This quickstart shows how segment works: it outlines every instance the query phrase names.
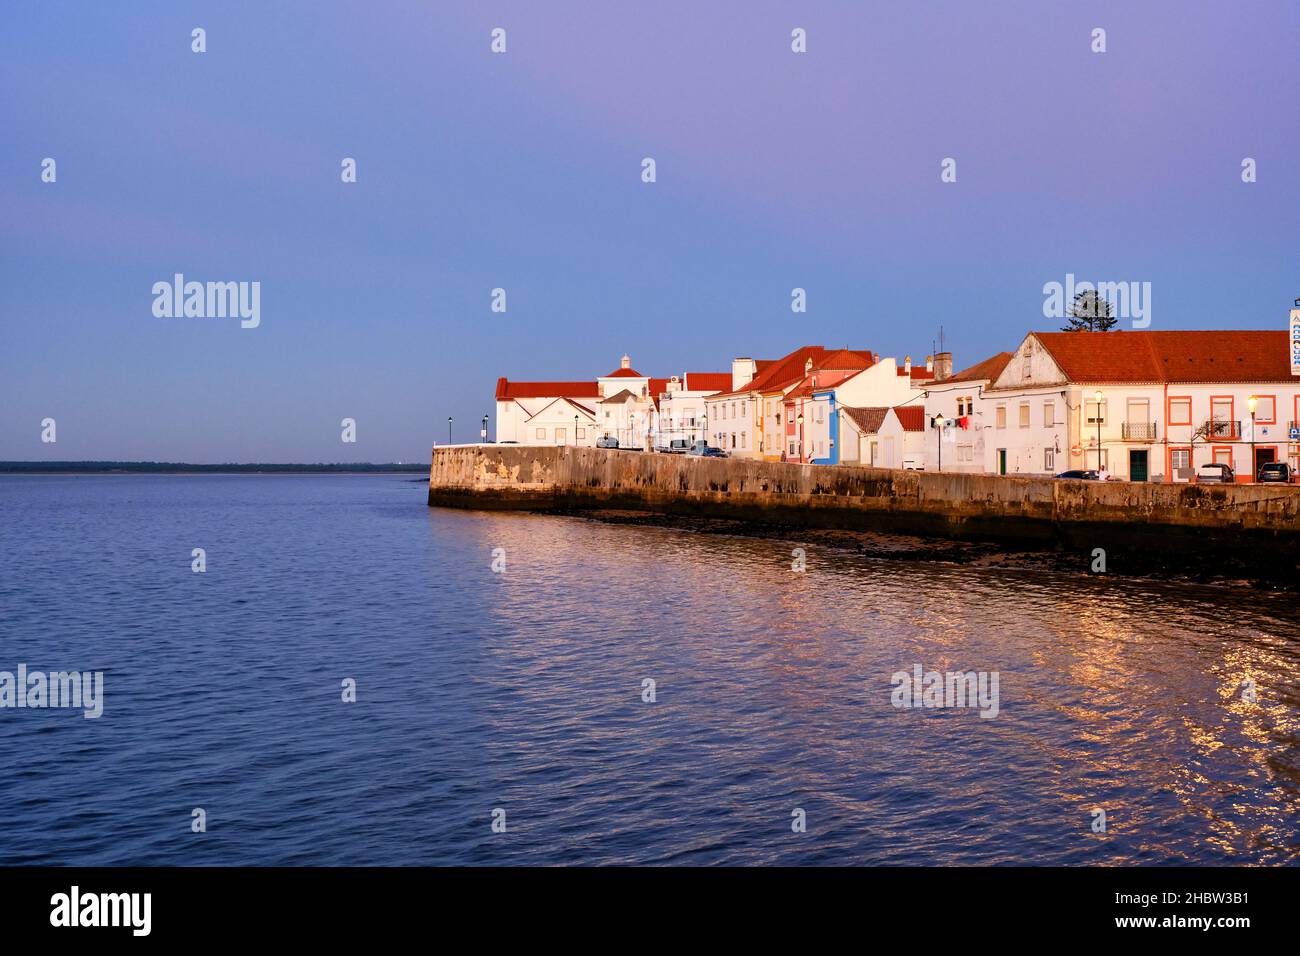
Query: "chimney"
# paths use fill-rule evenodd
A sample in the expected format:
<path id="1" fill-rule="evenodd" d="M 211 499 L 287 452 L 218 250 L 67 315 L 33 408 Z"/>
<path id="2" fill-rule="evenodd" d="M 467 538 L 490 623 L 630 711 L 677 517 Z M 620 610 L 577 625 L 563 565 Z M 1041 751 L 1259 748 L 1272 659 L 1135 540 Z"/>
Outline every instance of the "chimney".
<path id="1" fill-rule="evenodd" d="M 940 381 L 951 377 L 953 373 L 953 360 L 951 352 L 939 352 L 934 357 L 934 381 Z"/>
<path id="2" fill-rule="evenodd" d="M 933 373 L 934 369 L 934 359 L 933 355 L 928 355 L 927 360 L 926 369 L 927 373 Z"/>
<path id="3" fill-rule="evenodd" d="M 752 381 L 756 373 L 756 363 L 754 359 L 745 357 L 733 358 L 732 367 L 732 391 L 737 391 Z"/>
<path id="4" fill-rule="evenodd" d="M 910 375 L 911 369 L 911 360 L 910 355 L 906 355 L 904 363 L 904 373 Z"/>
<path id="5" fill-rule="evenodd" d="M 621 359 L 621 368 L 626 369 L 630 368 L 630 356 L 625 353 Z"/>

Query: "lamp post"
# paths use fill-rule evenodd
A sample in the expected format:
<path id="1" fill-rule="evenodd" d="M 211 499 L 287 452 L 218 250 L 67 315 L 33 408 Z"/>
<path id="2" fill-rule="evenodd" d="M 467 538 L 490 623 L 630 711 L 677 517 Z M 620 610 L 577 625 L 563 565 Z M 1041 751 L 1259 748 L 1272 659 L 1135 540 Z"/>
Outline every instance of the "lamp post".
<path id="1" fill-rule="evenodd" d="M 487 429 L 489 416 L 485 414 L 482 419 L 481 438 L 486 443 L 487 435 Z"/>
<path id="2" fill-rule="evenodd" d="M 938 458 L 938 471 L 942 473 L 942 430 L 945 423 L 945 418 L 940 414 L 935 417 L 935 426 L 937 430 Z"/>
<path id="3" fill-rule="evenodd" d="M 799 437 L 799 460 L 802 464 L 804 460 L 804 441 L 803 426 L 804 418 L 802 410 L 802 402 L 797 416 L 797 420 Z"/>
<path id="4" fill-rule="evenodd" d="M 576 413 L 574 416 L 574 422 L 573 441 L 576 448 L 577 445 L 577 430 L 579 417 Z"/>
<path id="5" fill-rule="evenodd" d="M 708 444 L 707 440 L 708 436 L 707 429 L 707 415 L 702 415 L 701 419 L 700 434 L 706 446 Z"/>
<path id="6" fill-rule="evenodd" d="M 448 444 L 450 445 L 452 442 L 452 427 L 453 417 L 449 415 L 447 420 L 448 426 Z"/>
<path id="7" fill-rule="evenodd" d="M 1248 398 L 1247 403 L 1250 415 L 1251 425 L 1251 480 L 1253 483 L 1256 479 L 1257 466 L 1256 461 L 1256 449 L 1255 426 L 1257 401 L 1257 397 L 1253 395 Z M 1275 420 L 1278 416 L 1274 415 Z"/>
<path id="8" fill-rule="evenodd" d="M 1098 472 L 1102 471 L 1102 447 L 1101 430 L 1102 414 L 1101 409 L 1103 394 L 1099 388 L 1095 393 L 1097 434 Z"/>

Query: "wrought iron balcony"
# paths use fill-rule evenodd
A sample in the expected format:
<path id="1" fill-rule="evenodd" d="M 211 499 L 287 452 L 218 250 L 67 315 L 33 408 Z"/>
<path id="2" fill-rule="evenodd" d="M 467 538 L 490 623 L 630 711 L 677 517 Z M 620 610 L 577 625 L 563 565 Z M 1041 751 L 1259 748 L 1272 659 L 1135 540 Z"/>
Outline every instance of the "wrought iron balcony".
<path id="1" fill-rule="evenodd" d="M 1204 423 L 1202 434 L 1208 439 L 1233 440 L 1241 440 L 1241 421 L 1212 419 Z"/>
<path id="2" fill-rule="evenodd" d="M 1153 422 L 1123 422 L 1122 427 L 1122 439 L 1128 441 L 1155 441 L 1157 437 L 1157 425 Z"/>

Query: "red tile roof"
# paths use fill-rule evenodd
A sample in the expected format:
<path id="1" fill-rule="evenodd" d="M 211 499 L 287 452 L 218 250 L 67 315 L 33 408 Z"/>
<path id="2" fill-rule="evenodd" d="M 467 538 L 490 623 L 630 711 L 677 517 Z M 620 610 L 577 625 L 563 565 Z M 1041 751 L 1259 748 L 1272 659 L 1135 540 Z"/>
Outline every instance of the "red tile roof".
<path id="1" fill-rule="evenodd" d="M 695 391 L 725 391 L 731 389 L 732 376 L 730 372 L 686 372 L 684 390 Z"/>
<path id="2" fill-rule="evenodd" d="M 815 367 L 819 369 L 842 370 L 864 370 L 874 364 L 872 354 L 868 351 L 856 351 L 845 349 L 840 349 L 826 355 L 821 361 L 814 359 Z"/>
<path id="3" fill-rule="evenodd" d="M 889 409 L 885 407 L 859 407 L 840 406 L 840 410 L 846 413 L 864 434 L 873 434 L 877 433 Z"/>
<path id="4" fill-rule="evenodd" d="M 562 382 L 510 382 L 505 376 L 497 380 L 496 397 L 498 401 L 525 398 L 566 397 L 583 398 L 599 398 L 599 390 L 596 381 Z"/>
<path id="5" fill-rule="evenodd" d="M 898 418 L 904 430 L 910 432 L 920 432 L 925 430 L 926 415 L 924 407 L 919 405 L 895 406 L 893 410 Z"/>
<path id="6" fill-rule="evenodd" d="M 620 368 L 602 377 L 645 377 L 635 370 L 630 368 Z"/>
<path id="7" fill-rule="evenodd" d="M 829 350 L 822 346 L 803 346 L 781 358 L 767 363 L 760 362 L 761 370 L 749 383 L 736 390 L 717 397 L 727 397 L 743 395 L 751 392 L 783 389 L 805 378 L 808 359 L 812 360 L 814 369 L 831 368 L 860 370 L 869 366 L 874 358 L 870 350 Z M 833 364 L 826 364 L 828 360 Z"/>
<path id="8" fill-rule="evenodd" d="M 794 398 L 811 396 L 816 393 L 830 390 L 848 379 L 860 374 L 862 370 L 836 370 L 818 369 L 804 379 L 801 385 L 786 393 L 785 397 L 787 401 Z"/>
<path id="9" fill-rule="evenodd" d="M 659 409 L 660 398 L 661 394 L 666 391 L 670 380 L 667 378 L 652 378 L 648 379 L 648 393 L 650 398 L 656 409 Z"/>
<path id="10" fill-rule="evenodd" d="M 1013 352 L 1001 352 L 996 355 L 943 380 L 941 382 L 964 381 L 995 381 L 1005 368 L 1013 356 Z"/>
<path id="11" fill-rule="evenodd" d="M 1093 383 L 1146 382 L 1173 383 L 1291 382 L 1288 333 L 1284 328 L 1275 330 L 1062 332 L 1033 333 L 1071 381 Z"/>
<path id="12" fill-rule="evenodd" d="M 913 365 L 910 370 L 905 367 L 900 365 L 895 372 L 899 376 L 909 376 L 913 380 L 930 379 L 934 377 L 933 370 L 928 370 L 923 366 Z"/>

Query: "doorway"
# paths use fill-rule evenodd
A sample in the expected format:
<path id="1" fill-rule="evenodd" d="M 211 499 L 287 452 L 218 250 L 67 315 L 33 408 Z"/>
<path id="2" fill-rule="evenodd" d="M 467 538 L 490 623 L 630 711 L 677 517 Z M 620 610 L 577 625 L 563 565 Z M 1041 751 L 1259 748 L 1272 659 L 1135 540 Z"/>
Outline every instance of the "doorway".
<path id="1" fill-rule="evenodd" d="M 1276 447 L 1257 447 L 1255 450 L 1254 475 L 1258 475 L 1260 469 L 1263 465 L 1277 460 L 1277 454 Z"/>
<path id="2" fill-rule="evenodd" d="M 1149 454 L 1147 450 L 1129 450 L 1129 480 L 1136 482 L 1144 482 L 1148 480 Z"/>
<path id="3" fill-rule="evenodd" d="M 1000 475 L 1007 475 L 1007 449 L 997 449 L 997 473 Z"/>

